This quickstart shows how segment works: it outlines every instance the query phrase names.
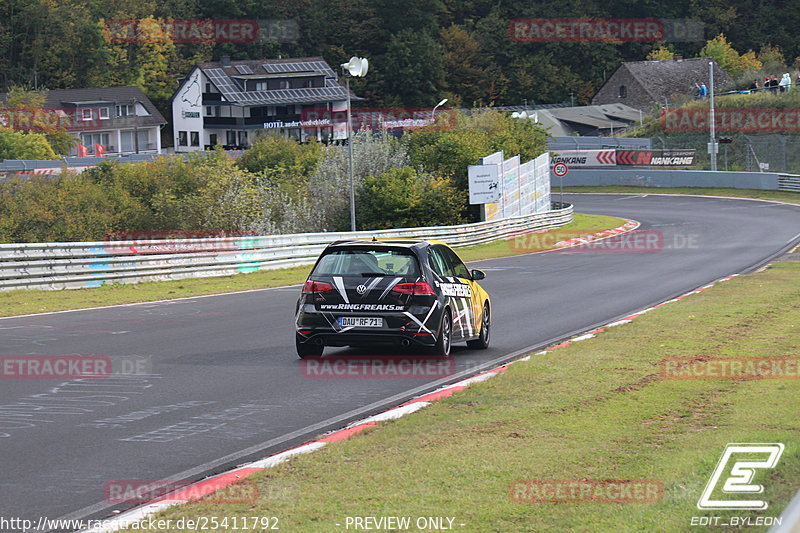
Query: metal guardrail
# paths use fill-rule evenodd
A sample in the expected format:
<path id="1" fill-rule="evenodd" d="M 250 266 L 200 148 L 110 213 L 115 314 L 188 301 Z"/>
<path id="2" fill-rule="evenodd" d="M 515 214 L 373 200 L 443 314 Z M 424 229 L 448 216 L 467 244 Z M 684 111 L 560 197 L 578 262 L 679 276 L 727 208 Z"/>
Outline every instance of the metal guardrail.
<path id="1" fill-rule="evenodd" d="M 97 242 L 0 244 L 0 290 L 32 288 L 41 289 L 57 289 L 95 287 L 108 283 L 132 283 L 227 275 L 312 264 L 327 244 L 341 239 L 406 238 L 442 240 L 455 247 L 474 245 L 512 236 L 524 232 L 561 226 L 572 220 L 573 208 L 568 205 L 547 212 L 463 225 L 333 233 L 312 233 L 245 237 Z"/>
<path id="2" fill-rule="evenodd" d="M 796 175 L 782 174 L 778 174 L 778 190 L 796 192 L 800 192 L 800 176 Z"/>

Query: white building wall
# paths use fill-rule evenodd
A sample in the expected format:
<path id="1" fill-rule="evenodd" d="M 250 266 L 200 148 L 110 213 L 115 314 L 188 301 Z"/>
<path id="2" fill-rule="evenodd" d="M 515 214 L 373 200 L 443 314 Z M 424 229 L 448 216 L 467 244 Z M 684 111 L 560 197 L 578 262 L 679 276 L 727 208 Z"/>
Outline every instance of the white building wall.
<path id="1" fill-rule="evenodd" d="M 204 133 L 202 95 L 206 80 L 200 69 L 195 68 L 181 87 L 173 101 L 172 106 L 175 152 L 203 151 L 206 140 Z M 179 132 L 186 132 L 186 146 L 180 144 L 181 137 Z M 192 132 L 196 132 L 198 141 L 196 146 L 192 146 Z"/>

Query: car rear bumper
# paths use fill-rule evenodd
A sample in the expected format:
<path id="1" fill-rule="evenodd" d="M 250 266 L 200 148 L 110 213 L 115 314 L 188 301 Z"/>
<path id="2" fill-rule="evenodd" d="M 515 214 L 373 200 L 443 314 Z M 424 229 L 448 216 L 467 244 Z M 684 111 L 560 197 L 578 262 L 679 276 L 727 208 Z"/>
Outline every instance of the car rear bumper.
<path id="1" fill-rule="evenodd" d="M 331 329 L 323 330 L 298 329 L 298 340 L 302 343 L 310 342 L 330 346 L 407 346 L 414 345 L 428 347 L 435 346 L 435 339 L 432 334 L 415 332 L 383 330 L 377 331 L 351 330 L 346 332 L 338 333 Z"/>

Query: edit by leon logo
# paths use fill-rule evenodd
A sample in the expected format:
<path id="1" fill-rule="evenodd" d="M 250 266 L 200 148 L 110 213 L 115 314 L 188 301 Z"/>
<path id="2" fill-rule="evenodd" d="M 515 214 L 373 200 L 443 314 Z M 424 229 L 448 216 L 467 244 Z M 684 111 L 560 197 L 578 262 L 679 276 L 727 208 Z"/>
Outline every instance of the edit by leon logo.
<path id="1" fill-rule="evenodd" d="M 768 504 L 765 500 L 727 499 L 712 499 L 712 495 L 726 473 L 727 477 L 722 485 L 721 492 L 727 495 L 744 495 L 761 494 L 765 491 L 763 485 L 752 483 L 757 469 L 771 469 L 775 467 L 784 449 L 784 445 L 780 443 L 728 443 L 716 467 L 697 504 L 698 509 L 705 510 L 764 510 L 768 508 Z M 728 473 L 728 465 L 732 461 L 732 465 Z"/>

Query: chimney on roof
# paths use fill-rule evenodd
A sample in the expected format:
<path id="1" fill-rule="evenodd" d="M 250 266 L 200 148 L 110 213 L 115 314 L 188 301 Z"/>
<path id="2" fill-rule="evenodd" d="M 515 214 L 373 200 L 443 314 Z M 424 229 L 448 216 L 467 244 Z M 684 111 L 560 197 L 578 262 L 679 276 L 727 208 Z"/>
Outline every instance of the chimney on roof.
<path id="1" fill-rule="evenodd" d="M 220 57 L 220 61 L 223 67 L 228 67 L 230 66 L 230 59 L 231 59 L 229 55 L 224 55 Z"/>

